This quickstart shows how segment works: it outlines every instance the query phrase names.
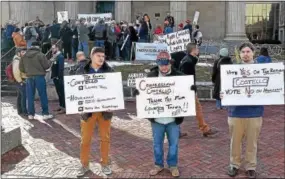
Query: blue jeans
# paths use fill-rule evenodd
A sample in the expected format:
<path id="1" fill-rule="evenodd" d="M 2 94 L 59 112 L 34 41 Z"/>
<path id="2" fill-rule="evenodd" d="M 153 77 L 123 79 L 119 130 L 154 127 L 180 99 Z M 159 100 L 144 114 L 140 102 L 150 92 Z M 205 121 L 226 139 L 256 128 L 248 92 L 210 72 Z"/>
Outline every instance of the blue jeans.
<path id="1" fill-rule="evenodd" d="M 17 102 L 17 110 L 18 114 L 27 114 L 27 110 L 26 103 L 27 102 L 26 95 L 26 85 L 24 82 L 23 85 L 18 84 L 17 89 L 18 89 Z"/>
<path id="2" fill-rule="evenodd" d="M 154 153 L 155 165 L 157 165 L 161 167 L 164 167 L 164 153 L 163 146 L 165 134 L 165 132 L 168 139 L 169 146 L 167 158 L 167 163 L 169 167 L 175 167 L 177 166 L 178 158 L 178 154 L 179 134 L 179 125 L 178 125 L 174 122 L 165 125 L 159 123 L 153 122 L 152 124 L 151 122 L 153 137 L 153 145 Z"/>
<path id="3" fill-rule="evenodd" d="M 95 40 L 94 45 L 96 47 L 104 47 L 104 45 L 105 41 L 103 40 Z"/>
<path id="4" fill-rule="evenodd" d="M 33 42 L 37 41 L 35 40 L 28 40 L 26 41 L 27 47 L 28 48 L 30 48 L 31 47 Z"/>
<path id="5" fill-rule="evenodd" d="M 49 113 L 48 105 L 48 101 L 46 87 L 46 83 L 45 76 L 41 75 L 43 76 L 35 76 L 27 78 L 26 82 L 26 86 L 28 102 L 28 114 L 34 116 L 35 114 L 34 100 L 35 96 L 35 90 L 37 89 L 40 98 L 42 110 L 42 115 L 48 115 Z"/>
<path id="6" fill-rule="evenodd" d="M 216 100 L 216 105 L 217 109 L 222 109 L 222 107 L 221 100 Z"/>
<path id="7" fill-rule="evenodd" d="M 90 56 L 89 55 L 89 49 L 88 42 L 83 42 L 79 41 L 78 47 L 78 51 L 83 51 L 86 57 Z"/>

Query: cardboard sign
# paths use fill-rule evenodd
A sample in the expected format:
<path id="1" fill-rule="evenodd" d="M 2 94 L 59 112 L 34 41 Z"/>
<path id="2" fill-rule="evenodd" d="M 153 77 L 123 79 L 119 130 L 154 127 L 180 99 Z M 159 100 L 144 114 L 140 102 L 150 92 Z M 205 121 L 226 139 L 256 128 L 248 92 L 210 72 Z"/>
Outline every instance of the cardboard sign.
<path id="1" fill-rule="evenodd" d="M 167 49 L 170 54 L 173 53 L 182 51 L 186 51 L 186 48 L 187 44 L 191 42 L 191 39 L 189 29 L 185 29 L 187 30 L 183 30 L 175 32 L 161 36 L 157 36 L 155 40 L 156 43 L 166 43 L 168 47 L 167 48 Z"/>
<path id="2" fill-rule="evenodd" d="M 268 64 L 251 64 L 229 65 L 221 65 L 221 90 L 223 94 L 222 105 L 226 106 L 231 105 L 239 106 L 240 105 L 279 105 L 284 104 L 284 63 L 272 63 Z"/>
<path id="3" fill-rule="evenodd" d="M 63 21 L 67 21 L 68 22 L 69 21 L 68 16 L 68 11 L 61 11 L 57 12 L 58 23 L 62 23 Z"/>
<path id="4" fill-rule="evenodd" d="M 83 18 L 85 18 L 87 22 L 89 22 L 94 25 L 98 23 L 100 19 L 103 19 L 105 23 L 109 23 L 108 22 L 112 21 L 112 13 L 103 13 L 99 14 L 78 14 L 78 19 Z"/>
<path id="5" fill-rule="evenodd" d="M 159 52 L 166 51 L 167 51 L 167 44 L 155 43 L 136 43 L 136 48 L 135 52 L 136 60 L 142 60 L 155 61 Z"/>
<path id="6" fill-rule="evenodd" d="M 173 117 L 192 116 L 196 116 L 195 103 L 195 92 L 190 88 L 194 83 L 194 79 L 192 75 L 190 76 L 161 77 L 150 78 L 136 79 L 136 88 L 140 93 L 136 96 L 137 118 L 156 118 Z"/>
<path id="7" fill-rule="evenodd" d="M 147 77 L 147 74 L 145 73 L 130 73 L 128 76 L 127 82 L 127 86 L 130 87 L 135 88 L 136 86 L 136 79 L 139 78 L 143 78 Z"/>
<path id="8" fill-rule="evenodd" d="M 199 14 L 201 13 L 199 11 L 195 11 L 194 18 L 193 19 L 193 23 L 194 25 L 198 24 Z"/>
<path id="9" fill-rule="evenodd" d="M 117 110 L 124 109 L 124 101 L 122 79 L 121 72 L 114 73 L 100 73 L 84 75 L 64 76 L 65 94 L 66 110 L 66 114 L 86 113 L 95 112 L 100 112 L 110 110 Z"/>

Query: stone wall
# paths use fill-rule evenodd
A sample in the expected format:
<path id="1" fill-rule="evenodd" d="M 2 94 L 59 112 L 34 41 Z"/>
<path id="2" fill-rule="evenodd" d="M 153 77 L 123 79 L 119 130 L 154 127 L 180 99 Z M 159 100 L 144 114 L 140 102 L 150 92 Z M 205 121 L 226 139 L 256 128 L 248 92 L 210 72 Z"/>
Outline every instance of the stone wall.
<path id="1" fill-rule="evenodd" d="M 211 39 L 215 40 L 218 39 L 222 39 L 226 36 L 225 35 L 226 17 L 225 19 L 226 10 L 225 8 L 226 6 L 224 1 L 218 2 L 213 2 L 209 1 L 205 2 L 199 1 L 188 1 L 187 4 L 187 18 L 189 18 L 192 22 L 193 20 L 195 11 L 199 11 L 200 13 L 198 23 L 203 34 L 203 38 L 206 39 Z"/>

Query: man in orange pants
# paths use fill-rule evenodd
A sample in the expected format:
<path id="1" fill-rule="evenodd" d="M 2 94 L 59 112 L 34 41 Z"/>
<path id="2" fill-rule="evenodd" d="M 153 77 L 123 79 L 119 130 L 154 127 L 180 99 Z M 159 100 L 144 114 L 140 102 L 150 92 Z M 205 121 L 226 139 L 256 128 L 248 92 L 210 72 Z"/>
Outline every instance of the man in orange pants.
<path id="1" fill-rule="evenodd" d="M 187 75 L 193 75 L 194 77 L 194 84 L 196 80 L 195 76 L 196 70 L 195 72 L 195 67 L 198 61 L 198 59 L 197 55 L 199 54 L 199 50 L 196 44 L 194 43 L 189 43 L 186 48 L 187 48 L 187 53 L 185 57 L 181 60 L 181 63 L 179 67 L 180 71 Z M 199 128 L 201 132 L 202 132 L 204 137 L 217 133 L 217 131 L 212 129 L 208 126 L 204 120 L 202 109 L 202 108 L 196 93 L 196 119 L 198 122 Z M 181 130 L 180 132 L 180 138 L 188 134 L 185 133 L 181 133 Z"/>
<path id="2" fill-rule="evenodd" d="M 98 125 L 99 132 L 100 138 L 100 148 L 101 158 L 102 172 L 107 175 L 112 173 L 111 169 L 109 165 L 110 138 L 110 132 L 112 113 L 108 111 L 108 112 L 85 113 L 80 116 L 82 117 L 81 124 L 81 145 L 80 158 L 82 166 L 79 171 L 77 176 L 79 177 L 84 176 L 87 171 L 89 171 L 89 158 L 90 154 L 91 142 L 92 137 L 95 126 Z M 77 70 L 77 74 L 86 74 L 103 73 L 112 72 L 113 70 L 105 61 L 105 52 L 104 48 L 96 48 L 96 47 L 92 49 L 90 56 L 91 60 L 86 66 L 82 66 Z"/>

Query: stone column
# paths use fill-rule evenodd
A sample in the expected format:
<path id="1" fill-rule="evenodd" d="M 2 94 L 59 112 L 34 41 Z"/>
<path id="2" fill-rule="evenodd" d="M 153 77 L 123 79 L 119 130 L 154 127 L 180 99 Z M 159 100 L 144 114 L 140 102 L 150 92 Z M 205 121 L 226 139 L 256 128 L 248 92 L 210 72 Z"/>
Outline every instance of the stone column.
<path id="1" fill-rule="evenodd" d="M 179 25 L 182 21 L 184 23 L 186 21 L 187 17 L 187 1 L 179 1 L 171 0 L 170 3 L 170 13 L 172 17 L 173 15 L 174 19 L 174 23 L 175 21 L 174 27 L 174 31 L 178 30 L 177 29 L 178 23 Z"/>
<path id="2" fill-rule="evenodd" d="M 246 37 L 245 28 L 245 16 L 246 2 L 234 1 L 230 1 L 226 2 L 226 36 L 224 40 L 229 41 L 248 41 L 248 38 Z"/>
<path id="3" fill-rule="evenodd" d="M 31 19 L 30 14 L 30 4 L 28 4 L 32 2 L 25 1 L 17 2 L 11 1 L 9 2 L 10 8 L 10 20 L 15 20 L 19 22 L 19 25 L 23 25 L 27 22 L 35 19 Z"/>
<path id="4" fill-rule="evenodd" d="M 66 2 L 65 3 L 65 10 L 68 11 L 68 18 L 71 19 L 77 19 L 77 17 L 79 10 L 79 2 L 77 1 L 68 1 Z M 82 3 L 84 3 L 83 1 Z M 57 13 L 56 11 L 55 13 Z"/>
<path id="5" fill-rule="evenodd" d="M 132 1 L 115 1 L 115 17 L 114 17 L 117 22 L 124 20 L 124 21 L 131 22 L 131 15 L 132 5 Z"/>

